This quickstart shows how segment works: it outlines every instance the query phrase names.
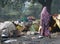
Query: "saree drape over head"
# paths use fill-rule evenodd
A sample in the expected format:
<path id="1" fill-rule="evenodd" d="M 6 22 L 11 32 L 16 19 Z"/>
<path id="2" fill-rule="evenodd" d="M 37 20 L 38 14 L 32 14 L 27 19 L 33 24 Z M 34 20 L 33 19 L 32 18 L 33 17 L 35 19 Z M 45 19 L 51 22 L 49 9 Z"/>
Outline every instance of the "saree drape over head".
<path id="1" fill-rule="evenodd" d="M 40 20 L 40 26 L 42 26 L 41 32 L 40 30 L 41 35 L 48 36 L 50 34 L 49 27 L 50 16 L 48 12 L 47 13 L 47 9 L 48 8 L 44 7 L 43 8 L 40 15 L 41 15 Z"/>

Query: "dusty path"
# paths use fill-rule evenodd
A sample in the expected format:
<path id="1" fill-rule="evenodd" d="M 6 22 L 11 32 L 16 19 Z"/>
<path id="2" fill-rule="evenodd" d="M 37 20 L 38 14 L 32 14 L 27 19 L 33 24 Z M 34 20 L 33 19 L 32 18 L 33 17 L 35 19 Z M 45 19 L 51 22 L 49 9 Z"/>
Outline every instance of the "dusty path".
<path id="1" fill-rule="evenodd" d="M 16 38 L 12 38 L 17 40 L 17 43 L 15 41 L 15 44 L 56 44 L 60 44 L 60 35 L 52 36 L 52 38 L 45 37 L 41 38 L 37 37 L 40 35 L 31 35 L 27 36 L 24 36 Z M 13 44 L 13 42 L 10 43 Z M 12 39 L 11 37 L 10 39 Z M 4 44 L 5 44 L 5 43 L 4 42 Z M 9 44 L 9 43 L 8 42 L 8 44 Z"/>

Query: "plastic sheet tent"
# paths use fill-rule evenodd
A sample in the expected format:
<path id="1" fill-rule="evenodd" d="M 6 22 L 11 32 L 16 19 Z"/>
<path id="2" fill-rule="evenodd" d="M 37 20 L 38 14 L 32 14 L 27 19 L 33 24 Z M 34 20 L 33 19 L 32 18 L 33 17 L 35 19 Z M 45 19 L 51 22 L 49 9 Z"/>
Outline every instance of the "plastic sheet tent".
<path id="1" fill-rule="evenodd" d="M 6 29 L 6 31 L 11 32 L 9 31 L 16 30 L 16 27 L 15 26 L 12 22 L 8 21 L 3 22 L 5 23 L 0 24 L 0 35 L 2 32 L 2 30 Z"/>

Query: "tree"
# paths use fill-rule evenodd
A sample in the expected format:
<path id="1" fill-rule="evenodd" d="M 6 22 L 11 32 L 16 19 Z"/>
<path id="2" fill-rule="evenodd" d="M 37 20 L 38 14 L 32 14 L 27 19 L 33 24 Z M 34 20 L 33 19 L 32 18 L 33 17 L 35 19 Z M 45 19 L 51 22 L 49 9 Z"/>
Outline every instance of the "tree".
<path id="1" fill-rule="evenodd" d="M 36 2 L 34 1 L 38 1 L 42 6 L 42 9 L 45 5 L 47 8 L 47 10 L 50 14 L 51 12 L 51 8 L 52 0 L 31 0 L 33 4 L 34 3 Z"/>
<path id="2" fill-rule="evenodd" d="M 43 7 L 46 6 L 49 13 L 51 13 L 51 8 L 52 0 L 38 0 L 39 2 L 40 3 L 41 3 Z"/>
<path id="3" fill-rule="evenodd" d="M 53 14 L 57 13 L 55 14 L 60 14 L 60 0 L 53 0 L 51 7 L 51 13 Z"/>

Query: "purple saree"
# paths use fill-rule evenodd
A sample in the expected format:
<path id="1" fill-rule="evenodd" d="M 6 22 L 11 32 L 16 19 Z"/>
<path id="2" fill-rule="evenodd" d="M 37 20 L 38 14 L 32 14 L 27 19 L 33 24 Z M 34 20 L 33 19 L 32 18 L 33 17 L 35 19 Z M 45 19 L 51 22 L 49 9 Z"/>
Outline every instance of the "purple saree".
<path id="1" fill-rule="evenodd" d="M 50 15 L 49 14 L 47 11 L 47 8 L 45 7 L 43 7 L 41 14 L 40 20 L 41 18 L 40 26 L 42 26 L 42 28 L 40 32 L 41 35 L 45 36 L 49 36 L 50 35 L 49 26 Z"/>

